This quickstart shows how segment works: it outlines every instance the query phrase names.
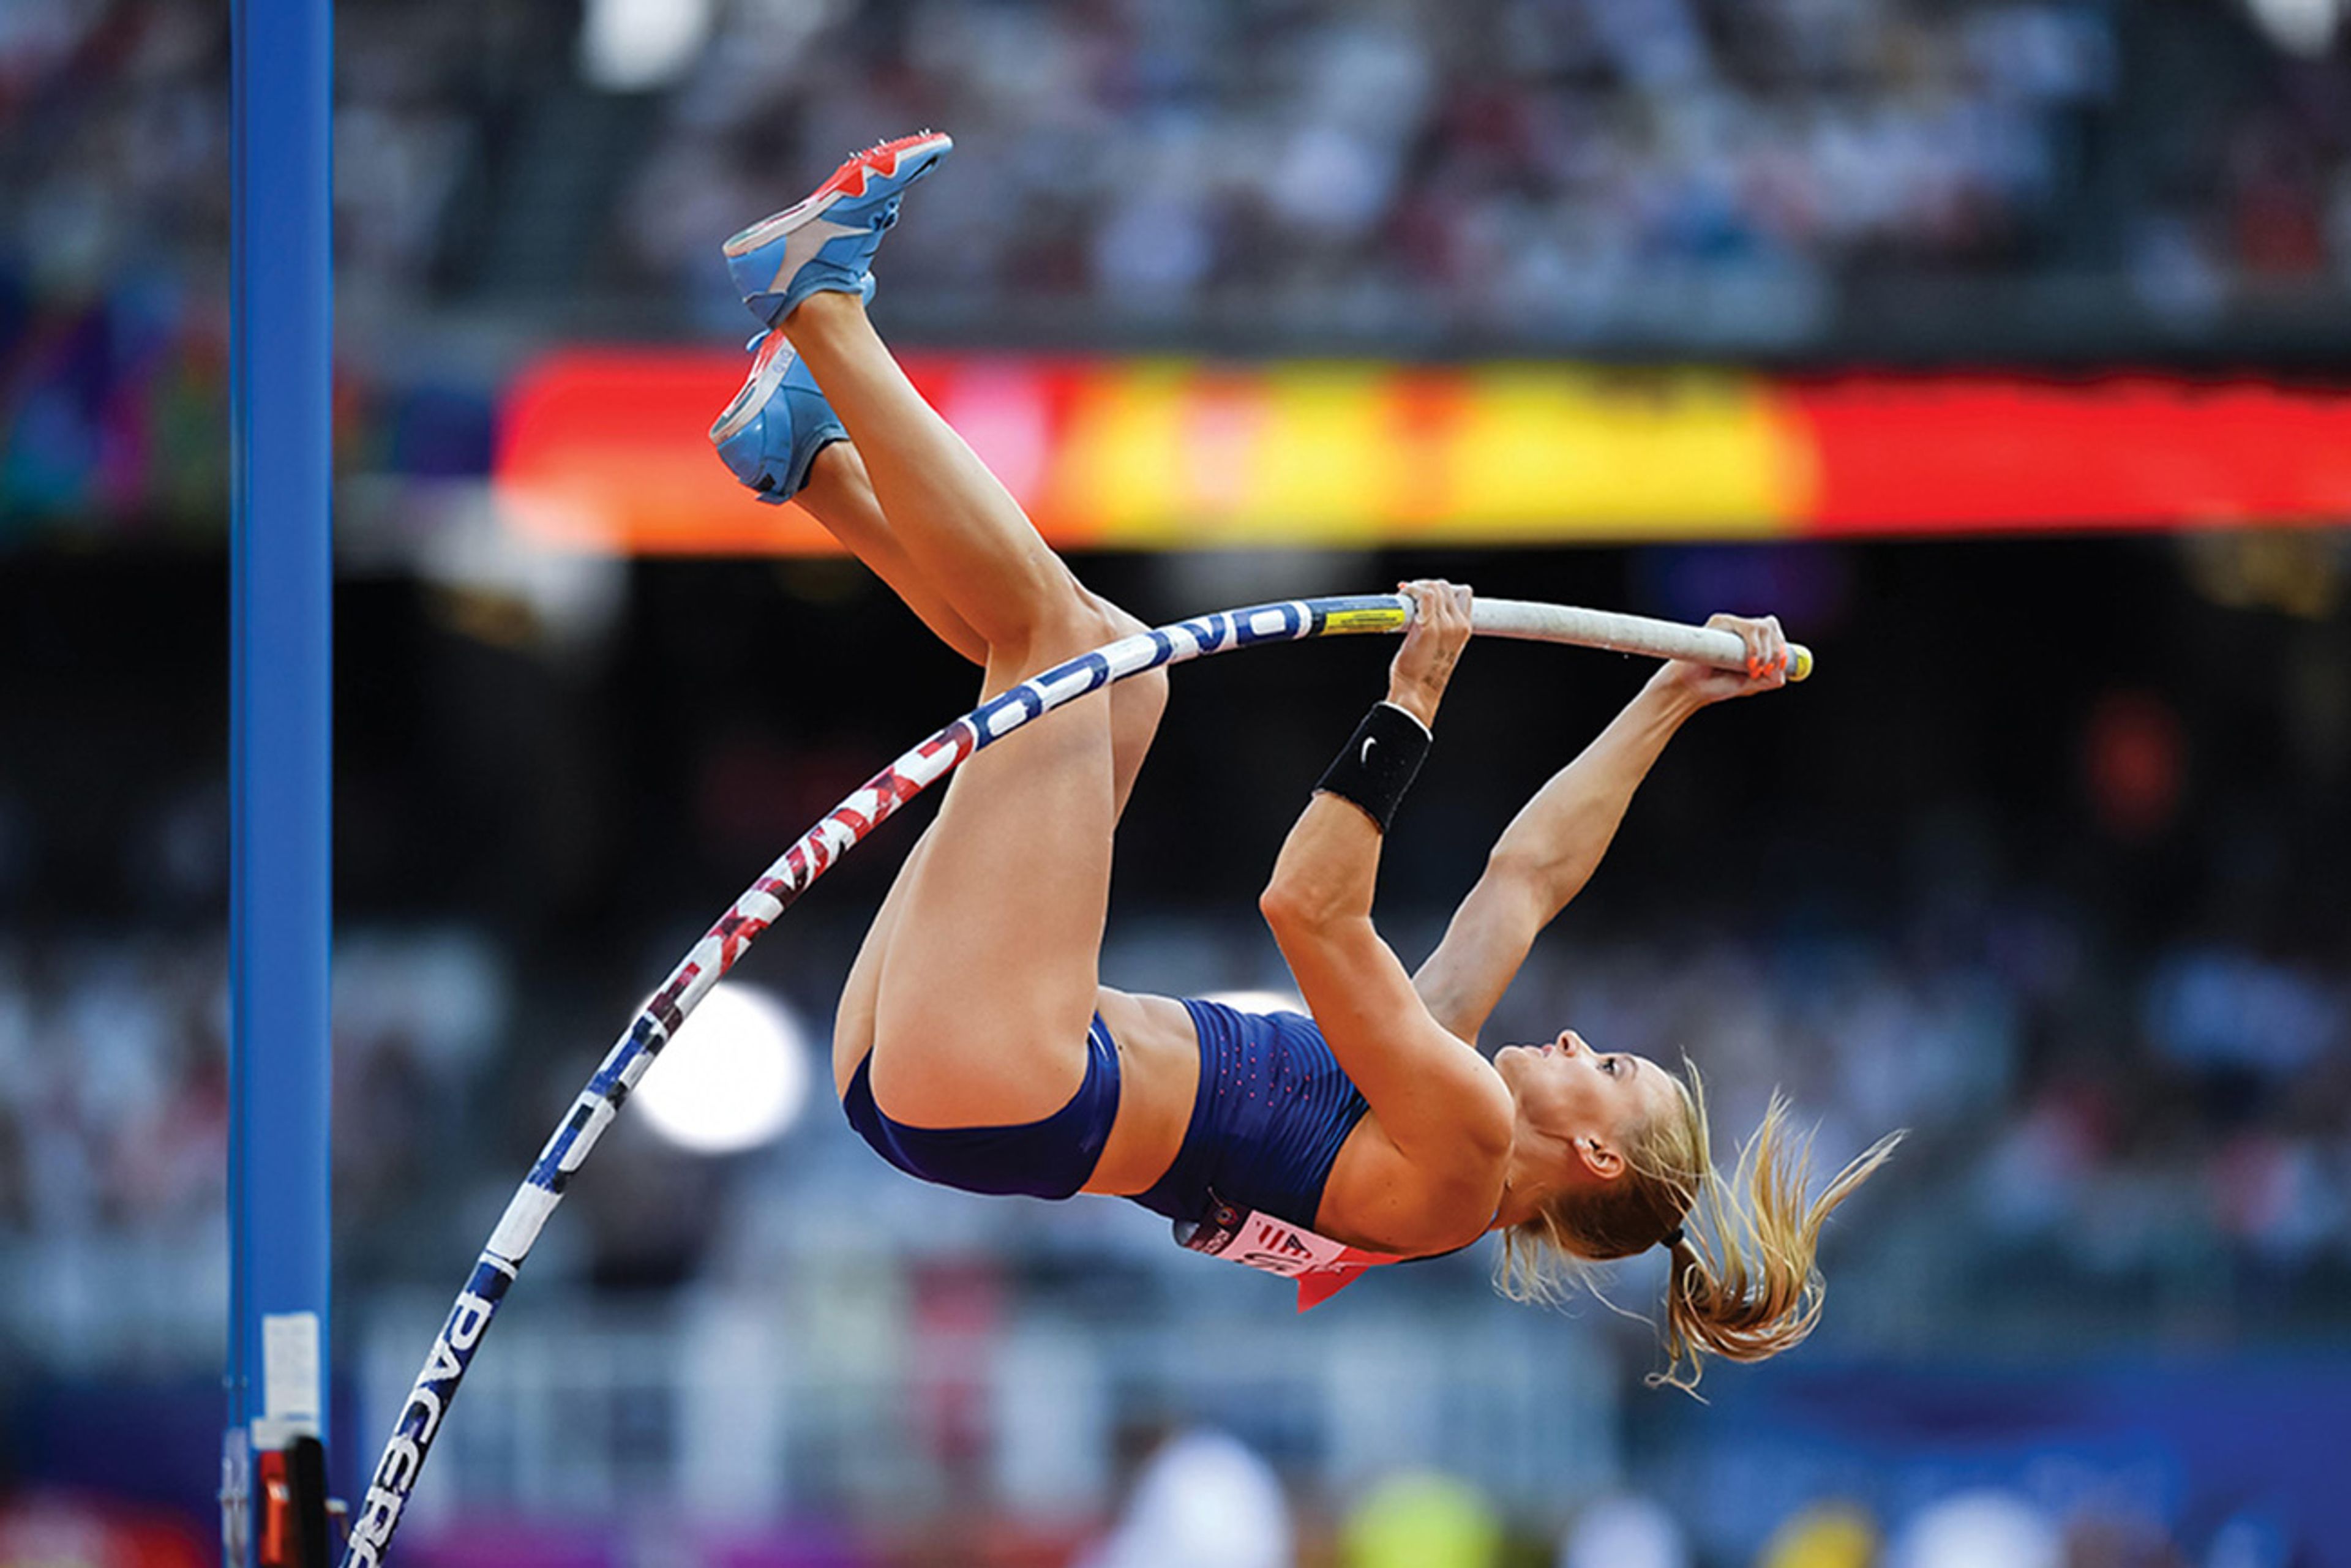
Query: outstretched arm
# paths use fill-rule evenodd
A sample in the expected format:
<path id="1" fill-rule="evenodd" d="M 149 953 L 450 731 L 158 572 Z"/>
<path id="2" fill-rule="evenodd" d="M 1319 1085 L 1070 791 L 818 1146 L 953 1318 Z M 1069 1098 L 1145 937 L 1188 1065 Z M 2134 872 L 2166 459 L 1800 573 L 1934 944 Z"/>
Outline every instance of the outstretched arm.
<path id="1" fill-rule="evenodd" d="M 1382 829 L 1366 809 L 1338 794 L 1317 791 L 1287 840 L 1259 904 L 1325 1040 L 1416 1179 L 1398 1183 L 1395 1206 L 1378 1218 L 1384 1235 L 1401 1240 L 1456 1207 L 1491 1205 L 1491 1193 L 1457 1194 L 1445 1189 L 1456 1173 L 1481 1171 L 1483 1164 L 1460 1158 L 1465 1141 L 1499 1155 L 1508 1146 L 1511 1123 L 1508 1092 L 1488 1065 L 1423 1007 L 1402 964 L 1374 926 L 1371 915 Z M 1421 608 L 1392 669 L 1388 700 L 1427 727 L 1470 625 L 1468 591 L 1433 582 L 1410 585 Z"/>
<path id="2" fill-rule="evenodd" d="M 1749 645 L 1749 672 L 1743 675 L 1684 662 L 1667 663 L 1578 758 L 1552 777 L 1519 812 L 1492 849 L 1483 875 L 1458 910 L 1442 941 L 1413 979 L 1428 1012 L 1451 1033 L 1472 1041 L 1523 962 L 1536 936 L 1580 893 L 1605 853 L 1634 793 L 1667 744 L 1690 715 L 1710 703 L 1777 687 L 1785 681 L 1786 643 L 1775 618 L 1753 620 L 1717 614 L 1707 624 L 1738 632 Z"/>

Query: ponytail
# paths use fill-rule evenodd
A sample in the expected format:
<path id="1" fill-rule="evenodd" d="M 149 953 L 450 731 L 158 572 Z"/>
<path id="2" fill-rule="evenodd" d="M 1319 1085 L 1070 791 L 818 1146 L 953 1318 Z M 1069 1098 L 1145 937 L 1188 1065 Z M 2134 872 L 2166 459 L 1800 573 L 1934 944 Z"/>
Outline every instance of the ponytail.
<path id="1" fill-rule="evenodd" d="M 1823 1223 L 1889 1155 L 1903 1134 L 1883 1137 L 1842 1169 L 1815 1198 L 1806 1197 L 1813 1138 L 1792 1133 L 1788 1102 L 1776 1092 L 1728 1178 L 1714 1166 L 1701 1077 L 1691 1065 L 1686 1084 L 1677 1080 L 1680 1113 L 1662 1116 L 1635 1137 L 1626 1175 L 1599 1193 L 1561 1198 L 1505 1235 L 1499 1284 L 1505 1294 L 1520 1301 L 1557 1301 L 1578 1260 L 1599 1261 L 1630 1256 L 1662 1243 L 1668 1247 L 1669 1272 L 1662 1338 L 1669 1364 L 1647 1381 L 1695 1392 L 1708 1355 L 1741 1362 L 1761 1361 L 1802 1343 L 1819 1321 L 1825 1287 L 1815 1260 Z"/>

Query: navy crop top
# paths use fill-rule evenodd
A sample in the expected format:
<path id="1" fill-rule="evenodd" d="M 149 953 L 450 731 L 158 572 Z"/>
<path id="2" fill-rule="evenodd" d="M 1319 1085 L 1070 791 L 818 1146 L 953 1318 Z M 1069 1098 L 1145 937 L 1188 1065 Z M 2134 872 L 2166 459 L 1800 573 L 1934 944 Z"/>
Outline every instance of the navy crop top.
<path id="1" fill-rule="evenodd" d="M 1198 1222 L 1216 1202 L 1268 1214 L 1311 1230 L 1325 1186 L 1341 1147 L 1369 1108 L 1310 1018 L 1295 1012 L 1246 1013 L 1213 1001 L 1184 998 L 1200 1040 L 1200 1082 L 1184 1144 L 1165 1176 L 1133 1200 L 1175 1220 Z"/>

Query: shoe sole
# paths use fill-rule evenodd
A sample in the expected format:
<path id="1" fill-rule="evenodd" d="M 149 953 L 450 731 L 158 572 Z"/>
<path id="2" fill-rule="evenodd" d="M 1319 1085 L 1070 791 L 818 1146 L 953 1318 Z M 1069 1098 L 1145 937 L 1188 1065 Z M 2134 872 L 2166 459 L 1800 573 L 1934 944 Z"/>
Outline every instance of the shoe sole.
<path id="1" fill-rule="evenodd" d="M 749 378 L 711 427 L 710 439 L 715 445 L 722 445 L 742 433 L 767 404 L 798 357 L 780 329 L 771 329 L 763 340 Z"/>
<path id="2" fill-rule="evenodd" d="M 774 242 L 820 216 L 840 202 L 867 196 L 872 178 L 913 181 L 953 147 L 952 138 L 944 133 L 925 131 L 880 143 L 851 157 L 807 198 L 741 231 L 724 244 L 723 252 L 730 259 L 739 258 Z"/>

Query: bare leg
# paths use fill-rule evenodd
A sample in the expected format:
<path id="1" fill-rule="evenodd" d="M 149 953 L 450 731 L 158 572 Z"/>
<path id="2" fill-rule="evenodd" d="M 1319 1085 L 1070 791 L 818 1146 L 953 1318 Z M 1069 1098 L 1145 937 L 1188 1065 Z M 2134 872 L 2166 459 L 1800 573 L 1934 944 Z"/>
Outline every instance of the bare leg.
<path id="1" fill-rule="evenodd" d="M 848 549 L 888 584 L 941 640 L 976 664 L 985 664 L 987 646 L 915 568 L 890 528 L 853 443 L 840 441 L 820 451 L 799 501 Z M 836 1013 L 832 1056 L 837 1092 L 843 1091 L 873 1044 L 882 963 L 924 848 L 918 843 L 876 916 L 843 986 Z M 1163 674 L 1124 681 L 1111 691 L 1114 797 L 1121 815 L 1152 741 L 1165 702 L 1166 682 Z M 1130 632 L 1142 625 L 1105 602 L 1102 606 Z"/>
<path id="2" fill-rule="evenodd" d="M 1013 497 L 912 386 L 870 324 L 861 299 L 849 294 L 820 293 L 804 301 L 782 326 L 858 447 L 880 505 L 908 559 L 987 645 L 991 668 L 990 691 L 1002 689 L 995 666 L 1040 668 L 1029 647 L 1040 640 L 1059 644 L 1077 623 L 1100 622 L 1067 568 L 1039 536 Z"/>
<path id="3" fill-rule="evenodd" d="M 915 567 L 888 524 L 861 457 L 852 443 L 839 441 L 821 448 L 810 466 L 807 485 L 796 499 L 843 546 L 876 574 L 941 641 L 975 664 L 986 664 L 988 645 Z"/>
<path id="4" fill-rule="evenodd" d="M 871 1042 L 872 1089 L 888 1115 L 919 1126 L 981 1125 L 1036 1120 L 1064 1103 L 1084 1073 L 1084 1031 L 1093 1008 L 1115 819 L 1165 702 L 1164 675 L 1130 681 L 1107 702 L 1081 701 L 1029 724 L 1019 736 L 967 761 L 951 785 L 939 819 L 904 866 L 851 974 L 836 1033 L 836 1079 L 844 1082 Z M 820 295 L 797 310 L 786 328 L 856 442 L 880 518 L 865 510 L 851 468 L 836 464 L 813 508 L 953 644 L 966 628 L 986 643 L 986 689 L 991 693 L 1134 629 L 1138 624 L 1084 589 L 1039 537 L 1011 497 L 906 382 L 851 296 Z"/>
<path id="5" fill-rule="evenodd" d="M 977 665 L 987 664 L 988 644 L 912 560 L 883 512 L 862 458 L 853 442 L 837 442 L 823 448 L 811 464 L 809 483 L 797 499 L 846 548 L 886 583 L 941 641 Z M 1122 683 L 1111 691 L 1118 803 L 1122 814 L 1165 705 L 1165 674 L 1153 674 Z M 1118 635 L 1144 629 L 1144 623 L 1092 592 L 1070 575 L 1079 592 L 1116 622 Z"/>

